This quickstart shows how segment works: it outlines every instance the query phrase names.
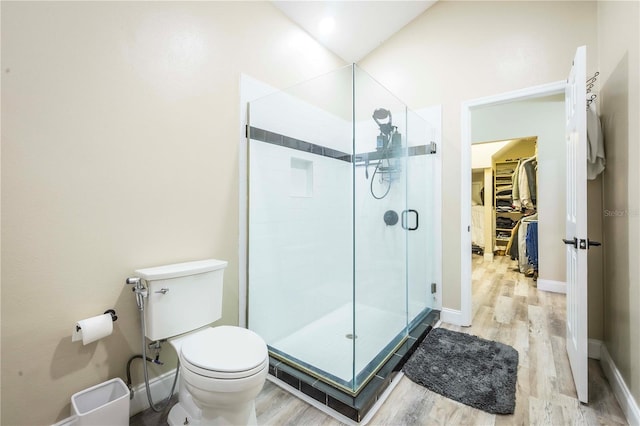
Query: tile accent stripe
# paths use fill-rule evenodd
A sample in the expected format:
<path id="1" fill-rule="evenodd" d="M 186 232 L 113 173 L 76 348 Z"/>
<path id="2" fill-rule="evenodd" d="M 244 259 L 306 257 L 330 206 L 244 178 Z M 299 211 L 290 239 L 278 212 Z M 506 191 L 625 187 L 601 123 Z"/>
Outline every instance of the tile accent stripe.
<path id="1" fill-rule="evenodd" d="M 347 162 L 352 162 L 351 155 L 343 152 L 312 143 L 293 138 L 273 132 L 254 127 L 250 127 L 250 139 L 264 142 L 292 149 L 327 157 L 336 159 Z"/>
<path id="2" fill-rule="evenodd" d="M 327 157 L 347 162 L 353 162 L 353 155 L 309 142 L 293 138 L 277 133 L 251 126 L 249 129 L 249 135 L 250 139 L 268 143 L 296 150 Z M 406 152 L 408 156 L 426 155 L 430 153 L 428 144 L 406 148 Z M 355 155 L 355 162 L 358 163 L 365 160 L 374 161 L 382 157 L 377 150 L 372 152 L 364 153 Z"/>

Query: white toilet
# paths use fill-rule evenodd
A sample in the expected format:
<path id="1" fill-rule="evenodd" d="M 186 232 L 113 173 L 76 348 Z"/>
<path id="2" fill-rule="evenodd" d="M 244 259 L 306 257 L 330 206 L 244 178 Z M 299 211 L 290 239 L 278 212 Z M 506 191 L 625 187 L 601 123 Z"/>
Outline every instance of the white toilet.
<path id="1" fill-rule="evenodd" d="M 168 421 L 169 425 L 256 425 L 255 405 L 254 400 L 263 387 L 268 371 L 268 351 L 264 340 L 254 332 L 243 328 L 230 326 L 209 327 L 211 323 L 219 319 L 222 312 L 223 274 L 228 262 L 211 259 L 137 270 L 136 274 L 146 282 L 148 294 L 145 310 L 145 336 L 152 341 L 168 339 L 178 353 L 180 362 L 179 401 L 170 411 Z"/>

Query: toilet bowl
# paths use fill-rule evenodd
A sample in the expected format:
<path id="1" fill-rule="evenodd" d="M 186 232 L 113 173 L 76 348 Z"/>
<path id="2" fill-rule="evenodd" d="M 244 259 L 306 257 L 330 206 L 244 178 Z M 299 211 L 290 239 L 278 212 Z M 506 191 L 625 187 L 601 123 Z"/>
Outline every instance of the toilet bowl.
<path id="1" fill-rule="evenodd" d="M 167 339 L 175 349 L 180 361 L 179 392 L 179 401 L 171 410 L 167 420 L 170 425 L 256 425 L 255 405 L 254 400 L 264 385 L 268 371 L 268 355 L 267 346 L 263 339 L 252 331 L 240 327 L 228 326 L 211 327 L 222 315 L 223 272 L 228 262 L 212 259 L 137 270 L 136 274 L 145 282 L 147 302 L 144 313 L 145 336 L 153 342 Z"/>
<path id="2" fill-rule="evenodd" d="M 179 397 L 179 403 L 173 407 L 169 416 L 169 424 L 183 425 L 186 419 L 190 425 L 255 425 L 256 421 L 254 400 L 264 385 L 268 371 L 268 354 L 265 342 L 255 333 L 244 328 L 228 326 L 206 328 L 190 334 L 169 340 L 179 354 L 181 381 L 182 385 Z"/>

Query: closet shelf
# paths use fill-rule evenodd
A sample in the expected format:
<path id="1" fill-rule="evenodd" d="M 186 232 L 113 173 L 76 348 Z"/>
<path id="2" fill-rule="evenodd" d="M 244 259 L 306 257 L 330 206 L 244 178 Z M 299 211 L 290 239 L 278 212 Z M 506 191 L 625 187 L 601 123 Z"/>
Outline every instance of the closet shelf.
<path id="1" fill-rule="evenodd" d="M 497 202 L 505 203 L 505 199 L 510 205 L 512 202 L 512 195 L 496 195 L 499 193 L 508 189 L 512 189 L 513 181 L 513 174 L 518 164 L 517 160 L 514 161 L 509 160 L 505 161 L 497 161 L 493 164 L 494 178 L 494 186 L 493 190 L 494 206 L 496 206 L 494 220 L 495 232 L 495 245 L 498 253 L 504 252 L 512 234 L 513 230 L 512 228 L 499 227 L 496 219 L 502 215 L 516 221 L 523 215 L 519 210 L 500 210 L 500 208 L 505 208 L 508 206 L 500 206 Z"/>
<path id="2" fill-rule="evenodd" d="M 518 234 L 514 233 L 515 226 L 525 213 L 520 207 L 514 207 L 513 203 L 518 204 L 518 200 L 513 200 L 513 189 L 520 182 L 514 182 L 513 178 L 523 162 L 536 155 L 536 144 L 537 136 L 511 140 L 508 145 L 495 152 L 492 156 L 493 185 L 491 199 L 493 203 L 493 227 L 494 231 L 493 238 L 494 254 L 504 255 L 509 241 Z M 505 228 L 512 225 L 514 228 Z"/>

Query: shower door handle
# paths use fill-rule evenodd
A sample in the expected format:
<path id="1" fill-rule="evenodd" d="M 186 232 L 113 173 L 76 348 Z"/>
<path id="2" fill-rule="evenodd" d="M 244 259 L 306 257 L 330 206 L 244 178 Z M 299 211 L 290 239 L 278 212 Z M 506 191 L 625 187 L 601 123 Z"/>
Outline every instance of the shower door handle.
<path id="1" fill-rule="evenodd" d="M 403 210 L 401 217 L 401 225 L 403 229 L 411 231 L 417 230 L 419 226 L 419 216 L 418 211 L 417 211 L 413 209 Z M 407 225 L 407 217 L 409 213 L 413 213 L 415 216 L 415 226 L 411 227 Z"/>

